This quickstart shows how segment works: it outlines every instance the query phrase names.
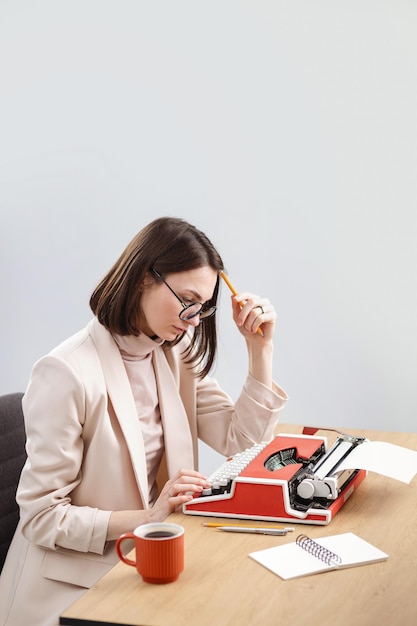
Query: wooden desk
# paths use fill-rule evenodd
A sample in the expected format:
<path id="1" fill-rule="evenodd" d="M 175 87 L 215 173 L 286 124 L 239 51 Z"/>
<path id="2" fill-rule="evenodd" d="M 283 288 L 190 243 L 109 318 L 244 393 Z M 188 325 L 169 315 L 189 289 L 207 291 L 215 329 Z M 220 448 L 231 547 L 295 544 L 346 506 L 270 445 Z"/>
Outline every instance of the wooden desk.
<path id="1" fill-rule="evenodd" d="M 408 485 L 371 472 L 328 526 L 295 525 L 296 530 L 285 537 L 226 533 L 200 525 L 206 518 L 175 513 L 169 519 L 185 527 L 186 568 L 178 581 L 167 585 L 150 585 L 143 582 L 134 569 L 120 562 L 91 589 L 62 614 L 60 623 L 64 625 L 104 624 L 138 626 L 279 626 L 285 624 L 292 626 L 384 626 L 388 624 L 416 626 L 417 620 L 417 477 Z M 384 562 L 285 581 L 250 559 L 247 553 L 294 540 L 299 532 L 307 532 L 312 538 L 352 531 L 389 554 L 388 560 Z M 351 432 L 377 440 L 390 442 L 417 450 L 417 434 L 395 433 L 356 430 Z M 292 425 L 280 425 L 279 432 L 300 433 L 302 428 Z M 332 435 L 326 433 L 331 444 Z"/>

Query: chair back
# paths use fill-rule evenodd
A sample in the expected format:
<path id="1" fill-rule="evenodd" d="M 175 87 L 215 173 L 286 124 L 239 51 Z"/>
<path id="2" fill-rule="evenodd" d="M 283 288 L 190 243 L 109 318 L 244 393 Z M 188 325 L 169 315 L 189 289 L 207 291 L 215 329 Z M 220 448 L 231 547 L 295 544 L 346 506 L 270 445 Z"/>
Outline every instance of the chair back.
<path id="1" fill-rule="evenodd" d="M 0 573 L 3 566 L 9 546 L 13 537 L 19 518 L 19 508 L 16 502 L 16 491 L 22 469 L 26 459 L 25 445 L 26 441 L 22 407 L 22 401 L 23 393 L 18 392 L 0 396 Z"/>

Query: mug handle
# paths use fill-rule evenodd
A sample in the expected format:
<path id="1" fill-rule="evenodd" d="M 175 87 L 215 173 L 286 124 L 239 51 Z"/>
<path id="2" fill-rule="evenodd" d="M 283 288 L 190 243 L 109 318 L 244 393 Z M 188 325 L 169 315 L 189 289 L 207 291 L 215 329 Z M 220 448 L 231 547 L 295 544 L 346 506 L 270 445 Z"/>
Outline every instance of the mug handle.
<path id="1" fill-rule="evenodd" d="M 131 566 L 136 567 L 136 562 L 126 557 L 122 551 L 121 546 L 122 542 L 127 539 L 131 539 L 135 540 L 136 536 L 132 533 L 125 533 L 118 538 L 116 542 L 116 549 L 119 559 L 125 563 L 126 564 Z"/>

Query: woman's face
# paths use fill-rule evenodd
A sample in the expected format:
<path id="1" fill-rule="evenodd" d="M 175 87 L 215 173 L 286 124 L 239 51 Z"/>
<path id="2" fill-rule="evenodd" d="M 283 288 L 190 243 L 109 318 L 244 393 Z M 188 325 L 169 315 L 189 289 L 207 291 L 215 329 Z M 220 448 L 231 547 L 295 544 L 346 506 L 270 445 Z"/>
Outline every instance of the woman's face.
<path id="1" fill-rule="evenodd" d="M 198 315 L 188 320 L 180 320 L 179 315 L 183 309 L 179 301 L 167 286 L 162 282 L 157 280 L 152 274 L 148 274 L 144 281 L 141 302 L 141 311 L 139 327 L 142 332 L 149 336 L 155 335 L 167 341 L 172 341 L 182 334 L 191 326 L 197 326 L 200 320 Z M 209 266 L 205 266 L 187 271 L 167 274 L 164 279 L 175 293 L 186 305 L 196 302 L 204 304 L 212 298 L 217 279 L 217 272 Z"/>

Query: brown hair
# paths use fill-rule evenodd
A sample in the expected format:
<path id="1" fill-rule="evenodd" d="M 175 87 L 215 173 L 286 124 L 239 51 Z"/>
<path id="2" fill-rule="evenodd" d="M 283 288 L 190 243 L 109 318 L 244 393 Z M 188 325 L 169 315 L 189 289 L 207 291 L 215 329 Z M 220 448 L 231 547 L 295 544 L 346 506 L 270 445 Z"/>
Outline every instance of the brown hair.
<path id="1" fill-rule="evenodd" d="M 140 335 L 138 323 L 141 294 L 141 286 L 146 273 L 154 269 L 163 276 L 170 273 L 191 270 L 207 265 L 219 273 L 224 267 L 221 257 L 205 234 L 189 223 L 179 218 L 162 217 L 155 220 L 142 229 L 131 241 L 113 266 L 94 290 L 90 299 L 90 307 L 100 322 L 112 333 L 123 335 Z M 184 350 L 186 361 L 192 367 L 198 369 L 196 375 L 201 378 L 207 375 L 214 362 L 217 349 L 216 316 L 214 315 L 195 327 L 190 344 Z M 219 288 L 218 278 L 211 300 L 207 304 L 211 306 L 216 305 Z M 169 348 L 181 340 L 181 336 L 173 342 L 165 342 L 164 346 Z"/>

